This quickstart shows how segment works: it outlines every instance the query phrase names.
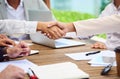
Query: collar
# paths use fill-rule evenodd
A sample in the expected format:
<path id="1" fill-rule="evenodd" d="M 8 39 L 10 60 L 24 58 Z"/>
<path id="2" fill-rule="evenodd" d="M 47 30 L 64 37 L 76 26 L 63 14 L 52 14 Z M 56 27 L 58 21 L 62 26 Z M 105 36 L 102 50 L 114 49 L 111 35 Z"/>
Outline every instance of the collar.
<path id="1" fill-rule="evenodd" d="M 112 5 L 116 10 L 120 10 L 120 4 L 118 8 L 115 6 L 114 1 L 115 0 L 112 0 Z"/>
<path id="2" fill-rule="evenodd" d="M 20 0 L 20 2 L 19 6 L 23 7 L 23 0 Z M 7 0 L 5 0 L 5 5 L 9 7 L 12 7 L 8 4 Z"/>

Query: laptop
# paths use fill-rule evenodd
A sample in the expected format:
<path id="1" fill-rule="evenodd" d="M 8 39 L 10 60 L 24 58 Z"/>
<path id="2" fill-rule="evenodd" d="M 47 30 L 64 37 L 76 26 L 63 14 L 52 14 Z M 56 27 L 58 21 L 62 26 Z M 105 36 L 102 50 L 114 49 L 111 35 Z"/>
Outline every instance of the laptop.
<path id="1" fill-rule="evenodd" d="M 30 39 L 31 37 L 32 42 L 43 45 L 48 46 L 54 48 L 61 48 L 65 47 L 78 46 L 85 45 L 85 43 L 78 41 L 67 39 L 61 38 L 56 40 L 50 39 L 46 36 L 43 34 L 40 33 L 42 32 L 36 32 L 38 33 L 30 34 Z"/>
<path id="2" fill-rule="evenodd" d="M 28 18 L 30 21 L 41 21 L 45 22 L 50 21 L 55 21 L 56 20 L 52 14 L 51 11 L 47 10 L 49 11 L 45 10 L 46 11 L 42 10 L 27 10 L 29 11 L 28 14 L 29 15 Z"/>

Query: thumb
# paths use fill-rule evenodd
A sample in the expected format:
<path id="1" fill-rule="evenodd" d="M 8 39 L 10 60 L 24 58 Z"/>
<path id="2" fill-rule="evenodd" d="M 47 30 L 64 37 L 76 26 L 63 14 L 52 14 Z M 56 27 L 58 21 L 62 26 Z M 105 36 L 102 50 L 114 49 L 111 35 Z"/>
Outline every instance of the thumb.
<path id="1" fill-rule="evenodd" d="M 63 25 L 62 24 L 62 23 L 55 21 L 57 22 L 50 22 L 52 23 L 48 24 L 48 28 L 51 27 L 56 26 L 60 28 L 60 29 L 64 29 Z"/>
<path id="2" fill-rule="evenodd" d="M 0 45 L 7 47 L 9 47 L 9 45 L 5 43 L 3 43 Z"/>
<path id="3" fill-rule="evenodd" d="M 49 27 L 57 26 L 58 25 L 57 22 L 51 22 L 48 24 L 48 28 Z"/>

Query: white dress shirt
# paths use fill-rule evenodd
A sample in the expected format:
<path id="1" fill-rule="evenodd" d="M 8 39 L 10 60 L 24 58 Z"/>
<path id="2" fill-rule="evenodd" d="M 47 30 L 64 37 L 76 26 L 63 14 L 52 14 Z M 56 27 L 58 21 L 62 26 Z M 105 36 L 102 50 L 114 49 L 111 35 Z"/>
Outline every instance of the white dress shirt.
<path id="1" fill-rule="evenodd" d="M 78 36 L 86 36 L 98 34 L 103 33 L 108 33 L 120 32 L 120 14 L 115 15 L 107 16 L 95 19 L 91 19 L 87 20 L 79 21 L 73 23 L 74 25 Z M 120 44 L 112 44 L 114 45 L 110 44 L 111 45 L 113 46 L 110 46 L 110 49 L 114 48 L 118 46 L 120 46 Z M 120 41 L 120 34 L 118 33 L 113 35 L 116 35 L 116 38 L 119 38 Z"/>
<path id="2" fill-rule="evenodd" d="M 120 33 L 116 32 L 112 33 L 108 33 L 107 36 L 107 40 L 105 44 L 106 44 L 107 48 L 113 48 L 117 46 L 120 46 Z M 99 17 L 112 16 L 110 15 L 116 14 L 120 14 L 120 6 L 117 8 L 114 4 L 114 0 L 112 3 L 108 4 L 102 12 Z"/>
<path id="3" fill-rule="evenodd" d="M 14 33 L 19 33 L 17 34 L 21 33 L 19 34 L 23 33 L 30 34 L 31 33 L 35 33 L 37 28 L 37 22 L 35 21 L 30 22 L 32 21 L 27 21 L 13 20 L 0 20 L 0 33 L 10 35 Z"/>
<path id="4" fill-rule="evenodd" d="M 24 20 L 25 20 L 25 13 L 23 4 L 23 0 L 20 0 L 20 3 L 18 7 L 16 8 L 18 9 L 15 9 L 11 6 L 10 6 L 6 0 L 5 0 L 7 12 L 7 18 L 10 19 Z"/>
<path id="5" fill-rule="evenodd" d="M 18 5 L 17 9 L 15 9 L 11 6 L 8 4 L 7 0 L 5 0 L 6 7 L 7 11 L 7 19 L 12 19 L 21 20 L 25 20 L 25 12 L 23 4 L 23 0 L 20 0 L 20 4 Z M 9 36 L 11 39 L 15 40 L 19 40 L 30 39 L 28 34 L 11 34 L 13 35 Z"/>

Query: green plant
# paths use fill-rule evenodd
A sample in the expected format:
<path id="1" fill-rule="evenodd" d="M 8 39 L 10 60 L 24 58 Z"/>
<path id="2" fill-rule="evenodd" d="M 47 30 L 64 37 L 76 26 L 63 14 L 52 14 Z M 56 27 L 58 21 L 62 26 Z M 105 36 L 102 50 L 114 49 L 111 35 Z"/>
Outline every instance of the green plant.
<path id="1" fill-rule="evenodd" d="M 91 18 L 95 18 L 95 16 L 87 13 L 83 13 L 72 11 L 62 11 L 56 10 L 52 10 L 53 13 L 57 20 L 61 22 L 72 22 L 80 20 L 83 20 Z"/>

